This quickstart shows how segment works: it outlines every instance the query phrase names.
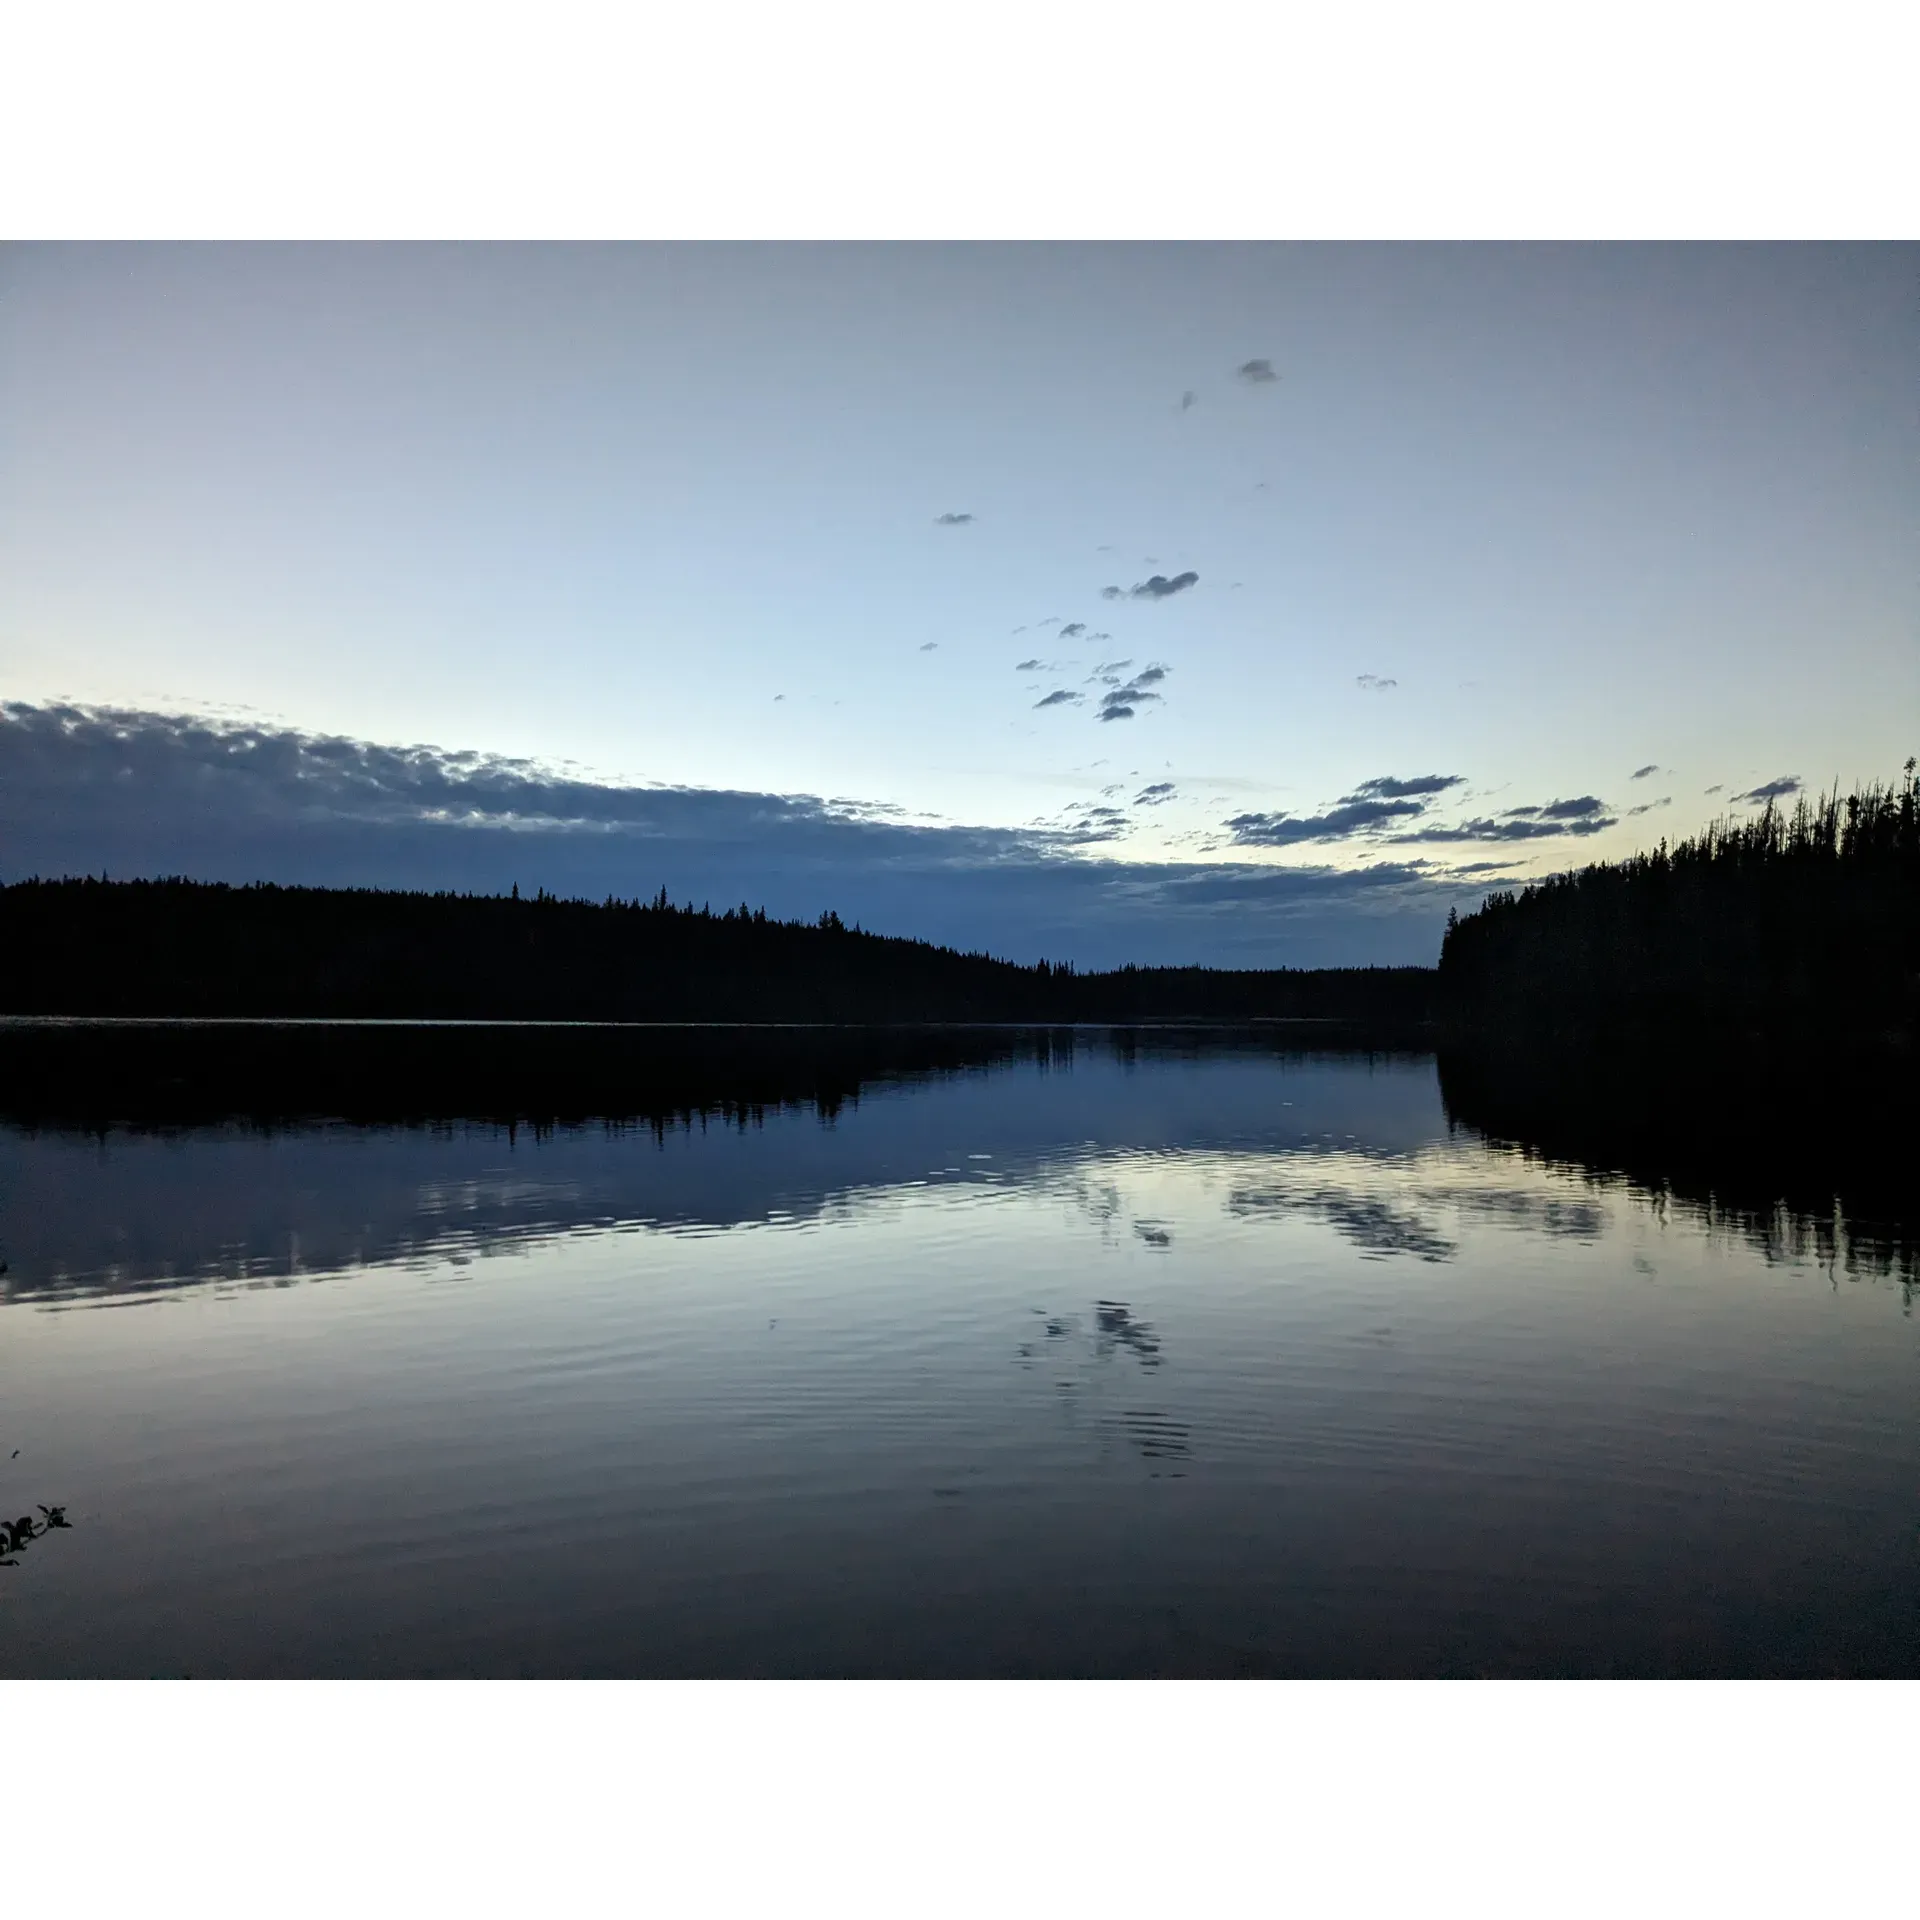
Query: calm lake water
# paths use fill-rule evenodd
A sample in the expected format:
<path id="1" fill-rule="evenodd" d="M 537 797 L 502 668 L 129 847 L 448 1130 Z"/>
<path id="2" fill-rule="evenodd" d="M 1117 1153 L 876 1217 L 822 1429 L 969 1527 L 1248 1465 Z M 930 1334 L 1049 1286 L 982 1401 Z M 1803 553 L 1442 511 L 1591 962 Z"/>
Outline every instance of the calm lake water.
<path id="1" fill-rule="evenodd" d="M 0 1143 L 0 1512 L 63 1504 L 71 1527 L 28 1541 L 0 1571 L 0 1672 L 13 1675 L 1540 1675 L 1920 1672 L 1920 1334 L 1901 1264 L 1845 1220 L 1733 1220 L 1583 1166 L 1549 1164 L 1450 1121 L 1431 1056 L 1293 1053 L 1085 1034 L 975 1067 L 870 1078 L 852 1098 L 642 1124 L 202 1124 L 161 1131 L 8 1124 Z"/>

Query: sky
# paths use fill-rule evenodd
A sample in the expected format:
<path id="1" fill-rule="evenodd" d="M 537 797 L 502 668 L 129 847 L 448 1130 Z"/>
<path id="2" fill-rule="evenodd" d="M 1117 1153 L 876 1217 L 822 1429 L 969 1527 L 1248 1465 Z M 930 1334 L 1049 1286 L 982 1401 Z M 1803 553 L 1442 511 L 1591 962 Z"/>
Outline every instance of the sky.
<path id="1" fill-rule="evenodd" d="M 1177 245 L 7 246 L 0 258 L 0 878 L 81 871 L 673 896 L 847 920 L 1027 959 L 1313 965 L 1431 961 L 1446 912 L 1497 885 L 1634 850 L 1777 795 L 1892 774 L 1920 740 L 1920 249 L 1904 245 Z"/>

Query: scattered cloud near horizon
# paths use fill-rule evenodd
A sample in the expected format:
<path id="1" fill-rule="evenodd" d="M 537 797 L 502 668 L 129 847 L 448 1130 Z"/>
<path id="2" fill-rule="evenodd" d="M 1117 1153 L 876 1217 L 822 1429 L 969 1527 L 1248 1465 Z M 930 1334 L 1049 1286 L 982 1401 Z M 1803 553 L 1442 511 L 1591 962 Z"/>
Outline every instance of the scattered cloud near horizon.
<path id="1" fill-rule="evenodd" d="M 958 526 L 974 523 L 976 516 L 970 512 L 945 512 L 935 517 L 934 524 L 941 526 Z"/>
<path id="2" fill-rule="evenodd" d="M 1394 689 L 1398 684 L 1396 679 L 1388 677 L 1384 678 L 1367 673 L 1356 676 L 1356 685 L 1363 690 L 1381 693 Z"/>
<path id="3" fill-rule="evenodd" d="M 1803 783 L 1798 776 L 1783 776 L 1732 797 L 1736 800 L 1753 805 L 1761 805 L 1771 800 L 1783 798 L 1801 792 Z"/>
<path id="4" fill-rule="evenodd" d="M 1367 838 L 1389 845 L 1444 844 L 1483 841 L 1521 841 L 1570 835 L 1587 836 L 1619 823 L 1597 796 L 1587 795 L 1512 808 L 1499 815 L 1450 824 L 1434 823 L 1430 814 L 1437 796 L 1463 783 L 1463 776 L 1433 774 L 1403 778 L 1383 775 L 1361 783 L 1333 805 L 1316 814 L 1242 813 L 1224 822 L 1236 845 L 1279 847 Z"/>
<path id="5" fill-rule="evenodd" d="M 1638 781 L 1649 777 L 1664 770 L 1656 763 L 1649 763 L 1636 769 L 1629 777 L 1632 781 Z"/>

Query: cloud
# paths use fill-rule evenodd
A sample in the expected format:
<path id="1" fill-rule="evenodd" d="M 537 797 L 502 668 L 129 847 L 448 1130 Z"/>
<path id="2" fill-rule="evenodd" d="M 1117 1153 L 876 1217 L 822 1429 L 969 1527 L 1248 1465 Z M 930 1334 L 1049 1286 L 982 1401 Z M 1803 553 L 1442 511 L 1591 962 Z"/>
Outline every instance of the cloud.
<path id="1" fill-rule="evenodd" d="M 773 698 L 774 703 L 783 702 L 787 697 L 782 693 L 777 693 Z"/>
<path id="2" fill-rule="evenodd" d="M 1533 808 L 1513 810 L 1517 812 L 1536 813 L 1543 818 L 1558 820 L 1573 820 L 1591 817 L 1605 812 L 1605 804 L 1595 796 L 1586 795 L 1569 800 L 1558 800 Z"/>
<path id="3" fill-rule="evenodd" d="M 1423 803 L 1415 800 L 1369 799 L 1348 801 L 1316 815 L 1302 817 L 1279 813 L 1242 813 L 1225 821 L 1237 845 L 1278 847 L 1347 839 L 1401 818 L 1419 816 L 1424 810 Z"/>
<path id="4" fill-rule="evenodd" d="M 1273 383 L 1279 379 L 1268 358 L 1255 358 L 1241 364 L 1236 370 L 1236 377 L 1246 383 L 1255 385 Z"/>
<path id="5" fill-rule="evenodd" d="M 1797 776 L 1782 776 L 1749 791 L 1733 796 L 1736 800 L 1755 805 L 1759 805 L 1800 792 L 1802 788 L 1802 780 Z"/>
<path id="6" fill-rule="evenodd" d="M 1723 786 L 1718 783 L 1703 790 L 1706 796 L 1717 794 L 1723 791 Z"/>
<path id="7" fill-rule="evenodd" d="M 1087 628 L 1085 623 L 1076 621 L 1062 626 L 1058 637 L 1070 639 L 1086 635 Z"/>
<path id="8" fill-rule="evenodd" d="M 1397 680 L 1393 678 L 1384 678 L 1370 674 L 1356 675 L 1356 685 L 1366 691 L 1382 693 L 1397 687 Z"/>
<path id="9" fill-rule="evenodd" d="M 1190 389 L 1182 393 L 1179 409 L 1183 412 L 1197 404 L 1198 394 Z"/>
<path id="10" fill-rule="evenodd" d="M 1137 806 L 1158 806 L 1166 803 L 1176 796 L 1176 788 L 1173 782 L 1159 782 L 1148 786 L 1135 796 L 1132 805 Z"/>
<path id="11" fill-rule="evenodd" d="M 1126 597 L 1151 601 L 1164 599 L 1188 590 L 1198 583 L 1198 573 L 1190 570 L 1169 578 L 1158 573 L 1128 590 Z M 1103 598 L 1122 598 L 1120 588 L 1110 587 L 1103 590 Z"/>
<path id="12" fill-rule="evenodd" d="M 1477 841 L 1519 841 L 1572 835 L 1585 837 L 1619 824 L 1616 818 L 1604 814 L 1580 818 L 1550 820 L 1526 817 L 1540 809 L 1515 809 L 1497 819 L 1477 818 L 1453 827 L 1432 826 L 1389 836 L 1393 844 L 1453 843 Z"/>
<path id="13" fill-rule="evenodd" d="M 976 517 L 972 512 L 946 512 L 936 516 L 934 523 L 939 526 L 957 526 L 973 523 Z"/>
<path id="14" fill-rule="evenodd" d="M 1285 813 L 1245 813 L 1225 822 L 1239 845 L 1283 846 L 1344 839 L 1375 833 L 1391 823 L 1421 818 L 1428 812 L 1433 796 L 1463 783 L 1463 776 L 1430 774 L 1409 777 L 1377 776 L 1364 781 L 1333 806 L 1317 814 L 1302 816 Z"/>
<path id="15" fill-rule="evenodd" d="M 1035 710 L 1043 709 L 1065 704 L 1079 704 L 1085 697 L 1079 693 L 1063 689 L 1058 689 L 1051 692 L 1035 703 Z"/>
<path id="16" fill-rule="evenodd" d="M 1166 678 L 1168 670 L 1160 666 L 1149 666 L 1123 684 L 1116 684 L 1112 676 L 1107 677 L 1106 682 L 1112 689 L 1102 699 L 1097 718 L 1103 722 L 1134 718 L 1141 703 L 1160 701 L 1164 697 L 1151 690 Z M 1121 667 L 1130 663 L 1115 663 Z"/>
<path id="17" fill-rule="evenodd" d="M 1046 671 L 1049 664 L 1036 658 L 1030 658 L 1016 664 L 1015 672 Z"/>
<path id="18" fill-rule="evenodd" d="M 1360 783 L 1347 798 L 1356 800 L 1370 798 L 1399 799 L 1432 795 L 1463 783 L 1463 776 L 1430 774 L 1404 779 L 1387 776 L 1376 777 Z"/>
<path id="19" fill-rule="evenodd" d="M 487 753 L 390 746 L 263 725 L 236 726 L 178 714 L 0 703 L 0 880 L 87 872 L 291 884 L 532 893 L 540 885 L 565 897 L 650 897 L 664 884 L 673 900 L 748 900 L 777 916 L 813 920 L 827 906 L 869 927 L 1022 959 L 1070 958 L 1082 966 L 1432 964 L 1447 909 L 1467 897 L 1460 886 L 1407 863 L 1356 870 L 1093 859 L 1070 833 L 907 822 L 863 806 L 805 795 L 602 782 Z"/>
<path id="20" fill-rule="evenodd" d="M 1631 780 L 1638 781 L 1649 777 L 1663 770 L 1657 764 L 1649 763 L 1638 768 L 1629 776 Z"/>
<path id="21" fill-rule="evenodd" d="M 918 650 L 923 652 L 937 650 L 938 643 L 929 642 L 921 644 Z"/>
<path id="22" fill-rule="evenodd" d="M 1657 800 L 1632 807 L 1627 810 L 1630 817 L 1639 816 L 1658 809 L 1672 805 L 1671 796 L 1665 796 Z"/>

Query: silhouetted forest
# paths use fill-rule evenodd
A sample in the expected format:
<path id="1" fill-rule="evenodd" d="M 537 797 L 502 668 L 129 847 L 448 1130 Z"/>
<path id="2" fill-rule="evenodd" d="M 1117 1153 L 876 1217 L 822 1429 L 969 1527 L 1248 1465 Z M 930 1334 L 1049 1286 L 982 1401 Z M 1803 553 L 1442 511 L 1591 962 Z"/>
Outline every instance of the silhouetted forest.
<path id="1" fill-rule="evenodd" d="M 1715 824 L 1697 836 L 1618 863 L 1594 866 L 1489 897 L 1476 913 L 1449 923 L 1439 964 L 1443 1005 L 1467 1029 L 1533 1033 L 1643 1029 L 1832 1047 L 1912 1049 L 1920 1004 L 1920 785 L 1911 759 L 1899 781 L 1798 803 L 1788 815 L 1771 804 L 1752 822 Z"/>
<path id="2" fill-rule="evenodd" d="M 1067 964 L 1029 966 L 849 927 L 831 912 L 812 924 L 774 920 L 744 904 L 720 910 L 652 901 L 555 899 L 207 884 L 182 880 L 58 879 L 0 887 L 0 1013 L 85 1016 L 892 1023 L 941 1021 L 1094 1022 L 1303 1018 L 1416 1024 L 1433 1013 L 1431 968 L 1246 971 L 1157 968 L 1082 974 Z"/>

